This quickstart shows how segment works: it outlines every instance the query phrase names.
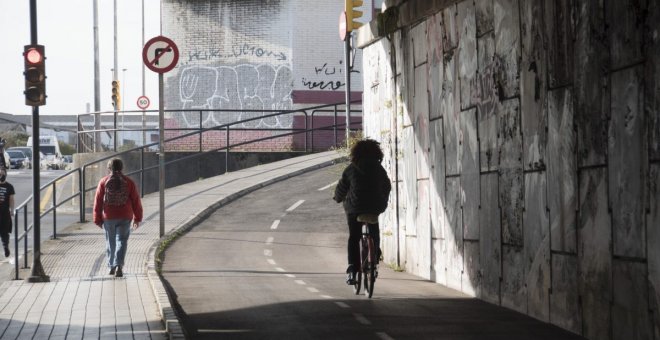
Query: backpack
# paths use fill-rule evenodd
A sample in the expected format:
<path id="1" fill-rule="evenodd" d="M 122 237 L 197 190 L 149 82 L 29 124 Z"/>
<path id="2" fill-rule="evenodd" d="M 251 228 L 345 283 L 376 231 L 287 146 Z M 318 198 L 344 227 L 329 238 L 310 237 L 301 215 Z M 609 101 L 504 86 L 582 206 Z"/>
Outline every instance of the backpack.
<path id="1" fill-rule="evenodd" d="M 106 180 L 105 185 L 104 204 L 111 206 L 123 206 L 126 202 L 129 196 L 128 189 L 128 184 L 125 178 L 118 172 L 114 173 Z"/>

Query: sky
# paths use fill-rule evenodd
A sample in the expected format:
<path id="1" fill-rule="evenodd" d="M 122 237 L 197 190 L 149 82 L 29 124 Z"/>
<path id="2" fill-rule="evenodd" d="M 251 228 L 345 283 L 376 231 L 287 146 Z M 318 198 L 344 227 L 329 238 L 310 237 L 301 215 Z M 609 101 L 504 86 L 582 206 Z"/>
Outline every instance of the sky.
<path id="1" fill-rule="evenodd" d="M 50 115 L 79 114 L 94 110 L 94 59 L 93 30 L 93 0 L 47 0 L 37 2 L 38 43 L 45 46 L 46 64 L 46 105 L 40 107 L 40 115 Z M 23 56 L 24 45 L 30 45 L 29 0 L 0 0 L 0 112 L 18 115 L 32 113 L 31 107 L 25 105 L 24 91 Z M 124 110 L 138 110 L 136 100 L 142 93 L 142 25 L 141 0 L 117 0 L 118 44 L 118 70 L 124 70 L 117 73 L 122 86 Z M 100 74 L 100 99 L 102 111 L 112 111 L 111 96 L 112 69 L 114 65 L 113 16 L 113 0 L 98 0 L 98 14 Z M 145 42 L 160 34 L 160 13 L 159 0 L 145 0 Z M 146 68 L 145 73 L 146 96 L 152 101 L 149 109 L 158 109 L 157 74 Z"/>

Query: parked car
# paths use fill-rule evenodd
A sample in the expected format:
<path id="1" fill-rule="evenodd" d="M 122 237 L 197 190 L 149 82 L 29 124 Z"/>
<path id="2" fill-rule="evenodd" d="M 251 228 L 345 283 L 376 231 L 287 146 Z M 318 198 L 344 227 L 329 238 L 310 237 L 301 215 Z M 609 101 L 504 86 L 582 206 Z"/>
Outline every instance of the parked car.
<path id="1" fill-rule="evenodd" d="M 47 169 L 58 170 L 64 169 L 64 165 L 63 161 L 61 157 L 57 157 L 57 155 L 53 154 L 46 154 L 44 160 Z"/>
<path id="2" fill-rule="evenodd" d="M 4 153 L 4 162 L 6 167 L 9 168 L 10 166 L 10 158 L 6 150 Z"/>
<path id="3" fill-rule="evenodd" d="M 20 151 L 24 153 L 26 157 L 27 157 L 30 159 L 30 163 L 28 167 L 29 168 L 31 169 L 32 167 L 32 148 L 30 147 L 11 147 L 7 149 L 8 153 L 10 151 Z"/>
<path id="4" fill-rule="evenodd" d="M 31 162 L 29 158 L 21 151 L 17 150 L 8 150 L 7 153 L 9 156 L 10 160 L 9 164 L 11 169 L 15 169 L 30 168 L 31 166 Z"/>
<path id="5" fill-rule="evenodd" d="M 73 166 L 73 156 L 71 155 L 63 155 L 62 157 L 64 169 L 66 170 L 70 170 Z"/>

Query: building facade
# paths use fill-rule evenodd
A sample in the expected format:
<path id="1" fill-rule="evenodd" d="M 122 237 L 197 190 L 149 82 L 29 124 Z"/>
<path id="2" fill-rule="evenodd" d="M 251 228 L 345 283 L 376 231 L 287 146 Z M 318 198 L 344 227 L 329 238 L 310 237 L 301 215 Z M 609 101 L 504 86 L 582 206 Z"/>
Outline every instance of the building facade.
<path id="1" fill-rule="evenodd" d="M 231 127 L 249 129 L 232 135 L 232 141 L 272 135 L 305 127 L 305 113 L 299 112 L 267 117 L 270 113 L 285 110 L 297 110 L 309 106 L 344 102 L 345 80 L 344 43 L 339 38 L 338 28 L 339 16 L 344 4 L 337 1 L 269 0 L 173 1 L 162 1 L 163 34 L 177 43 L 181 58 L 176 68 L 165 74 L 166 109 L 182 110 L 168 115 L 167 127 L 184 128 L 210 127 L 253 118 L 255 119 Z M 351 85 L 352 99 L 361 99 L 361 52 L 354 55 Z M 302 136 L 289 136 L 260 144 L 265 149 L 291 148 Z M 221 145 L 226 140 L 223 132 L 205 134 L 205 142 L 209 147 Z M 328 112 L 315 113 L 315 127 L 333 122 Z M 370 20 L 372 3 L 365 0 L 365 19 Z M 229 110 L 225 112 L 195 112 L 200 109 Z M 191 148 L 200 143 L 190 139 Z M 185 143 L 179 143 L 180 148 L 186 148 Z M 313 113 L 307 111 L 308 121 Z"/>

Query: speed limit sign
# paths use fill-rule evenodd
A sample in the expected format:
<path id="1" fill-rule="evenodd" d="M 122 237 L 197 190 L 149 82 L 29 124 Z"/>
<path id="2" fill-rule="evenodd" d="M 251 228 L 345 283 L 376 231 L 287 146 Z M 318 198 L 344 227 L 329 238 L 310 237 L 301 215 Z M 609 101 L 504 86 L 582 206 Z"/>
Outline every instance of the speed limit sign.
<path id="1" fill-rule="evenodd" d="M 150 101 L 148 97 L 144 96 L 140 96 L 137 100 L 137 105 L 140 109 L 144 110 L 148 108 L 150 104 Z"/>

